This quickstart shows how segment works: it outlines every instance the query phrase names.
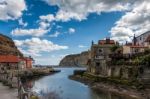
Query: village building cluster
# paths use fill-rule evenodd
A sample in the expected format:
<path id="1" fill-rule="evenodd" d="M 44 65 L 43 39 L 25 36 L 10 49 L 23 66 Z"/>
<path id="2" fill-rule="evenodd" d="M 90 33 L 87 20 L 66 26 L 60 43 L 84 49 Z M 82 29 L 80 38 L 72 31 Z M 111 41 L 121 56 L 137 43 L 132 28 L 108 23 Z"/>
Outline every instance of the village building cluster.
<path id="1" fill-rule="evenodd" d="M 27 70 L 32 69 L 33 59 L 34 58 L 28 57 L 23 57 L 12 55 L 0 55 L 0 81 L 3 81 L 4 83 L 7 82 L 13 86 L 11 87 L 17 87 L 17 85 L 16 85 L 18 80 L 17 75 L 18 77 L 18 71 L 22 71 L 20 70 L 24 71 Z"/>
<path id="2" fill-rule="evenodd" d="M 88 65 L 88 73 L 103 77 L 122 78 L 120 79 L 132 80 L 134 79 L 145 82 L 150 82 L 150 64 L 146 65 L 143 65 L 139 63 L 140 59 L 137 59 L 136 56 L 141 56 L 149 54 L 148 50 L 150 50 L 150 31 L 149 31 L 137 37 L 134 34 L 133 41 L 131 42 L 127 42 L 123 45 L 121 45 L 117 42 L 114 41 L 109 38 L 107 38 L 104 40 L 99 40 L 97 44 L 94 44 L 94 42 L 92 42 L 91 48 L 89 56 Z"/>

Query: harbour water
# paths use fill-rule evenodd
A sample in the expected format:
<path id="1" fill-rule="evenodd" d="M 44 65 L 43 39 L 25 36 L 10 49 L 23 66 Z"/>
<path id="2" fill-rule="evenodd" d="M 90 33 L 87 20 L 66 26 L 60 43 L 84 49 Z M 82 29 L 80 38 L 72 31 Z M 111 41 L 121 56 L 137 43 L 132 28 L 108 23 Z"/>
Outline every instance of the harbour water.
<path id="1" fill-rule="evenodd" d="M 92 89 L 88 86 L 82 83 L 75 81 L 69 79 L 68 76 L 73 74 L 73 71 L 76 69 L 82 69 L 80 68 L 56 68 L 61 70 L 61 72 L 51 75 L 40 78 L 40 79 L 29 82 L 30 87 L 32 91 L 38 93 L 39 96 L 43 99 L 127 99 L 127 98 L 111 94 L 111 93 L 98 92 Z"/>

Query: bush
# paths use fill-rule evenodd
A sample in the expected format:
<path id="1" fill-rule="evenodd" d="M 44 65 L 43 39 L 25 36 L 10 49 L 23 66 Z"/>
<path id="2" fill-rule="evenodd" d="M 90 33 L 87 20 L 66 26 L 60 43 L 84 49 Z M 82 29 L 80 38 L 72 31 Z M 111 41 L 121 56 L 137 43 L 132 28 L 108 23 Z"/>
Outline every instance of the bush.
<path id="1" fill-rule="evenodd" d="M 81 75 L 82 76 L 85 72 L 85 70 L 74 70 L 74 75 Z"/>

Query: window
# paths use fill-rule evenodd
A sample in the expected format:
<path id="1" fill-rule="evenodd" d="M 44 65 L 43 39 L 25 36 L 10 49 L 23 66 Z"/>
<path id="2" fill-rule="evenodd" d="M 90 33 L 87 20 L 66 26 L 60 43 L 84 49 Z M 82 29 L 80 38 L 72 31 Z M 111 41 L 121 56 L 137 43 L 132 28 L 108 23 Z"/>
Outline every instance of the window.
<path id="1" fill-rule="evenodd" d="M 102 51 L 102 49 L 99 49 L 100 54 Z"/>
<path id="2" fill-rule="evenodd" d="M 97 61 L 96 66 L 100 66 L 100 63 L 98 62 Z"/>

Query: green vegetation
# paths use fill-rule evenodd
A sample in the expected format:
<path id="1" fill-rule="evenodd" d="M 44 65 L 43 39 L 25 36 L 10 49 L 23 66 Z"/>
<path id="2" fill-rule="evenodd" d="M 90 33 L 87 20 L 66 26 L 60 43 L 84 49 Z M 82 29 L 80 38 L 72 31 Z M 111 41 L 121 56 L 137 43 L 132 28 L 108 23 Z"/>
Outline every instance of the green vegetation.
<path id="1" fill-rule="evenodd" d="M 30 99 L 40 99 L 38 97 L 33 95 L 33 97 L 32 95 Z"/>
<path id="2" fill-rule="evenodd" d="M 96 83 L 97 82 L 110 83 L 123 85 L 132 87 L 133 88 L 141 89 L 144 88 L 142 84 L 135 79 L 130 80 L 118 78 L 116 77 L 117 78 L 111 77 L 98 76 L 91 74 L 90 74 L 86 72 L 82 73 L 80 75 L 80 73 L 73 76 L 79 77 L 83 79 L 89 80 L 91 82 Z"/>
<path id="3" fill-rule="evenodd" d="M 111 51 L 114 52 L 119 48 L 121 47 L 118 45 L 113 45 L 115 46 L 111 47 Z"/>

